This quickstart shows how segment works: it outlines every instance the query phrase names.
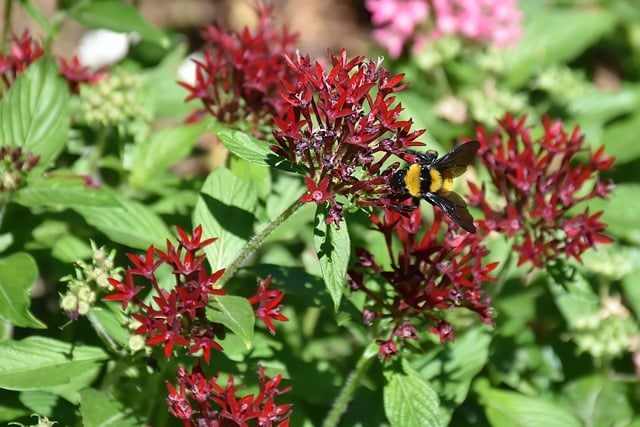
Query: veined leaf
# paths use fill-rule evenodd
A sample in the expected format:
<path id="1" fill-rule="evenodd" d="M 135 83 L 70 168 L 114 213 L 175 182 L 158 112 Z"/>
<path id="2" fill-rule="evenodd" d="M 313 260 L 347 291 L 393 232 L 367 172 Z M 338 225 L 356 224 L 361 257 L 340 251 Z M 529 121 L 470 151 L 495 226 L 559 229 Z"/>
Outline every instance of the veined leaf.
<path id="1" fill-rule="evenodd" d="M 26 253 L 17 253 L 4 258 L 0 259 L 0 318 L 16 326 L 42 329 L 47 327 L 43 323 L 36 319 L 29 310 L 31 289 L 37 278 L 38 270 L 35 260 L 31 256 Z"/>
<path id="2" fill-rule="evenodd" d="M 227 169 L 220 168 L 213 171 L 204 183 L 194 211 L 194 224 L 201 224 L 203 228 L 203 238 L 218 238 L 216 242 L 204 248 L 208 260 L 214 271 L 228 266 L 236 257 L 242 248 L 253 234 L 253 227 L 256 220 L 254 215 L 257 201 L 255 192 L 248 182 L 240 179 Z"/>
<path id="3" fill-rule="evenodd" d="M 327 209 L 324 205 L 319 205 L 315 216 L 314 233 L 314 244 L 325 283 L 333 301 L 336 311 L 340 304 L 344 287 L 346 282 L 346 275 L 350 254 L 350 240 L 345 219 L 343 219 L 338 230 L 334 224 L 326 225 Z"/>
<path id="4" fill-rule="evenodd" d="M 29 152 L 40 156 L 40 165 L 47 165 L 55 159 L 66 143 L 69 126 L 69 92 L 64 81 L 59 77 L 56 65 L 50 59 L 44 58 L 31 64 L 4 96 L 0 102 L 0 146 L 22 147 L 25 152 Z"/>

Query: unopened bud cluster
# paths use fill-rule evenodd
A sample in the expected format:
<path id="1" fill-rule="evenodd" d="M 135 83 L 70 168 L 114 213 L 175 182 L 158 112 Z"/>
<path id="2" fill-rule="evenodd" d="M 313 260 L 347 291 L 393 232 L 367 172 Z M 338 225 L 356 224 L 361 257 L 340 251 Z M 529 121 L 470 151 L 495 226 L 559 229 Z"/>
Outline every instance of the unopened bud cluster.
<path id="1" fill-rule="evenodd" d="M 0 149 L 0 192 L 4 192 L 13 193 L 22 185 L 26 176 L 38 163 L 40 159 L 37 155 L 23 152 L 22 147 L 12 147 L 2 146 Z"/>
<path id="2" fill-rule="evenodd" d="M 101 289 L 103 291 L 108 290 L 110 286 L 107 280 L 108 277 L 119 277 L 122 270 L 122 267 L 114 267 L 115 250 L 107 253 L 104 247 L 96 248 L 95 244 L 91 241 L 92 253 L 92 259 L 90 264 L 80 260 L 76 262 L 75 276 L 70 275 L 61 279 L 61 281 L 67 282 L 67 290 L 65 294 L 61 296 L 61 307 L 67 314 L 71 318 L 76 319 L 78 315 L 86 315 L 90 310 L 97 297 L 97 292 Z"/>
<path id="3" fill-rule="evenodd" d="M 579 319 L 574 326 L 573 337 L 580 351 L 588 353 L 598 360 L 609 360 L 621 356 L 626 352 L 631 351 L 634 343 L 640 335 L 639 329 L 629 311 L 621 302 L 620 298 L 608 295 L 601 300 L 601 306 L 597 312 Z"/>
<path id="4" fill-rule="evenodd" d="M 146 121 L 150 119 L 150 108 L 142 91 L 142 83 L 140 78 L 134 74 L 113 74 L 101 79 L 95 85 L 87 85 L 81 88 L 80 93 L 82 104 L 82 121 L 90 125 L 97 125 L 122 127 L 127 126 L 132 122 Z"/>

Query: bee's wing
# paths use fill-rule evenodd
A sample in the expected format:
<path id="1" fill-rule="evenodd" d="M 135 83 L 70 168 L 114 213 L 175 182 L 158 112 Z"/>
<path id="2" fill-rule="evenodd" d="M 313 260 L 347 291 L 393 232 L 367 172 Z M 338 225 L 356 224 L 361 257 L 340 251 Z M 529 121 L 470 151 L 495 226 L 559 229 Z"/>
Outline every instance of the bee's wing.
<path id="1" fill-rule="evenodd" d="M 440 193 L 428 193 L 424 194 L 424 199 L 430 203 L 438 207 L 456 223 L 465 230 L 471 233 L 475 233 L 476 229 L 473 223 L 473 218 L 466 207 L 466 203 L 461 196 L 454 192 Z"/>
<path id="2" fill-rule="evenodd" d="M 466 168 L 472 161 L 480 145 L 478 141 L 470 141 L 457 146 L 451 151 L 440 158 L 435 160 L 432 167 L 451 177 L 456 177 L 465 172 Z"/>

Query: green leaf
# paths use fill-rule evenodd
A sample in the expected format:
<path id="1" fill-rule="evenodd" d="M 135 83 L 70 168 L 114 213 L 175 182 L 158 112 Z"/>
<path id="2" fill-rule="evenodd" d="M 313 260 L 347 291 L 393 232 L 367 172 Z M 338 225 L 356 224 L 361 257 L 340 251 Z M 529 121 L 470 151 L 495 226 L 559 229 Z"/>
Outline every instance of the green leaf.
<path id="1" fill-rule="evenodd" d="M 443 425 L 439 418 L 440 407 L 438 397 L 427 381 L 423 379 L 419 373 L 410 368 L 407 363 L 403 363 L 403 372 L 389 372 L 388 384 L 384 388 L 384 406 L 386 415 L 392 427 L 433 427 Z"/>
<path id="2" fill-rule="evenodd" d="M 616 122 L 606 127 L 602 136 L 602 142 L 606 147 L 606 153 L 615 157 L 616 165 L 623 164 L 640 158 L 640 144 L 634 143 L 637 137 L 638 131 L 640 127 L 640 114 L 635 114 L 627 118 Z"/>
<path id="3" fill-rule="evenodd" d="M 77 400 L 79 390 L 89 385 L 98 375 L 103 361 L 107 360 L 108 356 L 100 348 L 81 345 L 77 343 L 70 344 L 44 337 L 32 336 L 19 341 L 6 340 L 0 342 L 0 388 L 12 390 L 47 390 L 73 401 Z"/>
<path id="4" fill-rule="evenodd" d="M 45 220 L 34 228 L 32 232 L 34 240 L 33 244 L 28 247 L 30 249 L 35 246 L 37 248 L 50 248 L 53 257 L 66 263 L 74 262 L 80 259 L 85 259 L 90 256 L 91 252 L 90 246 L 85 238 L 80 238 L 72 234 L 71 225 L 67 222 L 52 220 Z"/>
<path id="5" fill-rule="evenodd" d="M 39 329 L 46 328 L 46 325 L 36 319 L 29 310 L 31 289 L 37 278 L 38 274 L 38 269 L 35 260 L 29 255 L 25 253 L 17 253 L 4 258 L 0 259 L 0 318 L 13 324 L 20 327 L 38 328 Z"/>
<path id="6" fill-rule="evenodd" d="M 187 155 L 195 144 L 199 135 L 204 131 L 206 121 L 196 124 L 173 127 L 161 130 L 133 148 L 130 154 L 131 173 L 128 180 L 132 186 L 140 188 L 153 187 L 148 183 L 156 177 L 166 172 L 167 168 Z"/>
<path id="7" fill-rule="evenodd" d="M 326 225 L 327 211 L 326 203 L 318 206 L 315 218 L 314 231 L 314 246 L 317 254 L 325 284 L 334 304 L 334 308 L 337 312 L 341 300 L 343 291 L 346 281 L 346 275 L 350 254 L 350 240 L 345 219 L 343 219 L 338 230 L 334 224 Z"/>
<path id="8" fill-rule="evenodd" d="M 53 161 L 63 148 L 66 142 L 69 128 L 69 92 L 65 83 L 58 75 L 58 71 L 54 62 L 48 59 L 40 59 L 29 66 L 16 82 L 2 98 L 0 102 L 0 146 L 22 147 L 25 152 L 29 152 L 40 156 L 40 165 L 48 165 Z"/>
<path id="9" fill-rule="evenodd" d="M 247 348 L 251 347 L 253 339 L 255 320 L 253 309 L 246 298 L 229 295 L 215 295 L 210 298 L 210 303 L 206 310 L 207 318 L 211 321 L 223 324 L 242 340 Z"/>
<path id="10" fill-rule="evenodd" d="M 439 346 L 424 357 L 411 364 L 419 373 L 420 377 L 428 381 L 442 401 L 440 419 L 444 425 L 448 425 L 453 411 L 466 399 L 472 381 L 487 363 L 489 356 L 489 347 L 491 343 L 491 337 L 490 328 L 485 326 L 472 329 L 460 336 L 456 335 L 456 342 Z"/>
<path id="11" fill-rule="evenodd" d="M 490 388 L 486 385 L 476 387 L 489 422 L 494 426 L 537 427 L 541 426 L 550 427 L 581 427 L 582 425 L 574 416 L 563 407 L 542 398 L 530 397 L 512 392 L 504 391 Z"/>
<path id="12" fill-rule="evenodd" d="M 512 88 L 517 88 L 529 82 L 532 76 L 542 69 L 554 63 L 563 63 L 574 59 L 605 34 L 611 31 L 616 23 L 615 15 L 604 9 L 594 10 L 579 9 L 575 8 L 563 10 L 548 8 L 544 6 L 533 10 L 524 20 L 525 26 L 524 34 L 517 47 L 505 50 L 502 56 L 505 66 L 504 71 L 506 84 Z"/>
<path id="13" fill-rule="evenodd" d="M 88 315 L 91 322 L 95 329 L 100 329 L 112 339 L 118 343 L 123 347 L 127 347 L 129 343 L 132 333 L 125 325 L 127 320 L 124 315 L 119 305 L 111 305 L 106 308 L 102 307 L 92 307 Z"/>
<path id="14" fill-rule="evenodd" d="M 19 398 L 20 402 L 26 407 L 30 409 L 32 413 L 36 413 L 42 416 L 52 417 L 54 409 L 59 403 L 60 397 L 48 392 L 33 390 L 30 391 L 24 391 L 20 393 Z"/>
<path id="15" fill-rule="evenodd" d="M 157 247 L 162 247 L 166 244 L 166 240 L 172 235 L 162 219 L 142 203 L 124 198 L 120 193 L 112 192 L 115 203 L 109 206 L 77 206 L 73 209 L 78 213 L 90 224 L 114 241 L 134 248 L 145 249 L 152 244 Z"/>
<path id="16" fill-rule="evenodd" d="M 97 29 L 107 29 L 116 32 L 125 33 L 136 32 L 145 40 L 159 44 L 163 46 L 168 46 L 169 41 L 163 32 L 148 23 L 134 6 L 119 0 L 106 0 L 108 1 L 84 2 L 79 8 L 73 9 L 72 17 L 87 27 Z"/>
<path id="17" fill-rule="evenodd" d="M 598 296 L 593 291 L 590 285 L 580 272 L 573 268 L 562 263 L 558 263 L 546 270 L 550 273 L 549 281 L 549 285 L 557 306 L 570 327 L 575 327 L 577 323 L 586 317 L 595 315 L 598 310 L 599 304 Z"/>
<path id="18" fill-rule="evenodd" d="M 267 199 L 271 192 L 271 182 L 272 184 L 270 169 L 265 166 L 249 162 L 238 157 L 231 157 L 229 168 L 236 176 L 248 182 L 255 190 L 259 198 Z"/>
<path id="19" fill-rule="evenodd" d="M 28 417 L 29 415 L 34 413 L 34 411 L 25 408 L 21 406 L 14 406 L 7 402 L 0 402 L 0 422 L 5 423 L 5 424 L 10 421 L 14 421 L 18 418 L 23 417 Z M 35 420 L 35 417 L 32 419 Z"/>
<path id="20" fill-rule="evenodd" d="M 132 418 L 127 412 L 126 408 L 120 403 L 93 389 L 88 388 L 81 391 L 80 410 L 82 417 L 82 425 L 86 427 L 106 427 L 110 426 L 119 427 L 136 427 L 141 425 L 141 422 Z"/>
<path id="21" fill-rule="evenodd" d="M 35 177 L 28 181 L 28 185 L 24 188 L 19 190 L 15 195 L 14 201 L 26 207 L 48 207 L 54 209 L 61 209 L 82 206 L 92 206 L 96 207 L 107 206 L 114 206 L 116 201 L 112 194 L 106 191 L 86 186 L 82 179 L 73 177 L 55 176 L 49 177 Z"/>
<path id="22" fill-rule="evenodd" d="M 154 109 L 153 117 L 160 118 L 168 117 L 174 120 L 177 118 L 186 116 L 201 105 L 198 105 L 199 100 L 192 100 L 190 103 L 183 100 L 190 94 L 186 89 L 176 83 L 178 70 L 185 58 L 188 47 L 184 42 L 174 47 L 162 60 L 158 65 L 141 71 L 144 81 L 144 91 Z"/>
<path id="23" fill-rule="evenodd" d="M 571 101 L 567 107 L 569 114 L 574 117 L 579 117 L 578 122 L 596 121 L 602 123 L 604 123 L 616 117 L 624 114 L 633 111 L 638 103 L 638 95 L 637 90 L 624 89 L 614 92 L 605 92 L 594 88 L 585 92 L 584 94 Z"/>
<path id="24" fill-rule="evenodd" d="M 237 156 L 247 161 L 265 166 L 269 165 L 267 159 L 271 156 L 276 156 L 269 147 L 269 143 L 260 140 L 245 133 L 238 130 L 222 127 L 219 125 L 213 125 L 211 129 L 227 149 Z"/>
<path id="25" fill-rule="evenodd" d="M 615 382 L 600 376 L 590 376 L 568 383 L 561 393 L 562 398 L 567 401 L 567 405 L 582 421 L 584 426 L 593 427 L 608 427 L 614 425 L 628 425 L 632 418 L 634 412 L 627 398 L 625 386 L 620 382 Z"/>
<path id="26" fill-rule="evenodd" d="M 210 130 L 215 133 L 218 138 L 227 149 L 235 155 L 249 162 L 265 166 L 270 166 L 289 171 L 293 171 L 300 168 L 290 162 L 276 155 L 270 148 L 270 142 L 260 140 L 241 131 L 233 129 L 222 127 L 218 124 L 211 126 Z"/>
<path id="27" fill-rule="evenodd" d="M 640 223 L 637 219 L 640 211 L 640 184 L 624 183 L 626 184 L 618 184 L 610 194 L 608 200 L 597 199 L 593 199 L 588 202 L 591 214 L 598 211 L 604 211 L 601 219 L 607 226 L 607 233 L 613 233 L 629 241 L 640 244 Z"/>
<path id="28" fill-rule="evenodd" d="M 236 177 L 228 169 L 218 168 L 210 174 L 203 185 L 200 195 L 194 211 L 194 225 L 201 224 L 203 228 L 203 238 L 215 237 L 219 239 L 204 249 L 210 264 L 213 270 L 218 270 L 227 266 L 234 260 L 242 248 L 253 235 L 253 227 L 256 219 L 254 215 L 257 201 L 257 196 L 249 183 Z"/>

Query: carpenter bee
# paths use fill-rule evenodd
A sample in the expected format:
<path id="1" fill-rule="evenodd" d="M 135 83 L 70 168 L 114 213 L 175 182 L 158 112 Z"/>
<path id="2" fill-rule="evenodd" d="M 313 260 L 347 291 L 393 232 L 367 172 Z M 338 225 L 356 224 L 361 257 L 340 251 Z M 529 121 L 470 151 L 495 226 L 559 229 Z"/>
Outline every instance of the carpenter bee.
<path id="1" fill-rule="evenodd" d="M 415 210 L 419 205 L 420 199 L 424 199 L 433 205 L 438 207 L 458 225 L 472 234 L 476 229 L 473 223 L 473 219 L 466 207 L 466 203 L 460 195 L 452 191 L 454 178 L 463 174 L 473 159 L 480 145 L 478 141 L 469 141 L 458 146 L 448 153 L 438 159 L 437 151 L 431 150 L 424 153 L 412 151 L 406 151 L 415 156 L 416 161 L 405 168 L 397 171 L 392 175 L 389 181 L 393 195 L 405 199 L 409 197 L 413 197 L 413 205 L 396 206 L 396 208 L 404 210 Z"/>

